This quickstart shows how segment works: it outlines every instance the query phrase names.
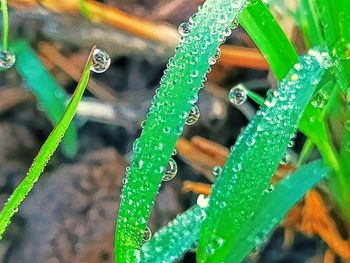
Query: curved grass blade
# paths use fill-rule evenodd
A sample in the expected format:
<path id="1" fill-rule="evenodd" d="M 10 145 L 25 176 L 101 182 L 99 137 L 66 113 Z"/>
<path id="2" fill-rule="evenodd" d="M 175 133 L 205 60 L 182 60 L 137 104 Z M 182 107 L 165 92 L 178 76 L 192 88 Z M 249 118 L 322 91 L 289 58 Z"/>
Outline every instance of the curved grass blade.
<path id="1" fill-rule="evenodd" d="M 75 114 L 78 104 L 82 97 L 88 82 L 90 75 L 90 69 L 92 65 L 91 55 L 94 49 L 93 49 L 90 54 L 82 75 L 81 79 L 70 101 L 64 114 L 43 145 L 40 150 L 28 172 L 27 175 L 15 190 L 6 203 L 0 214 L 0 240 L 4 232 L 9 224 L 12 217 L 18 210 L 20 205 L 34 186 L 34 185 L 38 180 L 45 167 L 58 146 L 61 140 L 69 126 Z"/>
<path id="2" fill-rule="evenodd" d="M 225 262 L 229 263 L 236 262 L 241 262 L 253 250 L 259 247 L 265 242 L 272 231 L 280 221 L 282 221 L 286 214 L 304 195 L 311 188 L 322 179 L 329 175 L 331 170 L 322 164 L 322 161 L 316 161 L 299 169 L 284 179 L 275 186 L 272 192 L 264 194 L 254 214 L 244 225 L 239 233 L 237 239 L 233 239 L 222 248 L 222 256 L 225 260 L 218 262 Z"/>
<path id="3" fill-rule="evenodd" d="M 7 4 L 7 0 L 1 0 L 1 8 L 3 19 L 3 24 L 2 41 L 2 46 L 5 51 L 7 51 L 8 47 L 8 41 L 9 23 L 8 8 Z"/>
<path id="4" fill-rule="evenodd" d="M 126 176 L 127 182 L 123 187 L 116 229 L 115 248 L 115 262 L 134 262 L 139 252 L 143 235 L 155 197 L 157 193 L 176 142 L 183 130 L 184 125 L 192 106 L 198 100 L 198 93 L 201 88 L 210 64 L 216 59 L 219 46 L 231 32 L 232 23 L 247 0 L 207 0 L 200 9 L 198 13 L 191 17 L 189 27 L 182 32 L 184 36 L 176 50 L 175 56 L 170 61 L 161 82 L 160 87 L 156 94 L 147 117 L 141 136 L 134 142 L 134 159 Z"/>
<path id="5" fill-rule="evenodd" d="M 283 79 L 288 72 L 298 60 L 296 51 L 271 13 L 264 3 L 260 0 L 255 0 L 240 14 L 239 19 L 240 23 L 255 43 L 266 59 L 275 75 L 279 80 Z"/>
<path id="6" fill-rule="evenodd" d="M 214 185 L 207 212 L 207 217 L 203 224 L 200 235 L 198 254 L 198 262 L 221 262 L 216 259 L 222 252 L 222 246 L 236 238 L 245 222 L 255 210 L 264 191 L 268 189 L 272 174 L 276 169 L 285 152 L 290 141 L 293 137 L 299 121 L 304 109 L 321 79 L 328 64 L 323 62 L 323 56 L 319 53 L 314 51 L 310 54 L 300 57 L 298 62 L 290 71 L 286 77 L 280 84 L 277 93 L 267 98 L 264 105 L 247 127 L 236 143 L 225 164 L 219 177 Z"/>
<path id="7" fill-rule="evenodd" d="M 183 256 L 185 252 L 195 247 L 197 242 L 201 225 L 205 217 L 205 209 L 195 205 L 184 213 L 178 216 L 166 226 L 156 232 L 149 242 L 145 244 L 142 248 L 140 256 L 140 262 L 145 263 L 153 263 L 174 262 Z"/>
<path id="8" fill-rule="evenodd" d="M 16 69 L 23 78 L 29 90 L 34 93 L 38 99 L 40 104 L 44 109 L 52 123 L 56 126 L 66 110 L 66 102 L 68 97 L 67 95 L 51 75 L 27 42 L 23 41 L 18 41 L 10 45 L 16 55 Z M 73 121 L 67 131 L 63 139 L 63 150 L 67 157 L 73 157 L 76 153 L 78 145 L 77 144 L 77 128 Z"/>

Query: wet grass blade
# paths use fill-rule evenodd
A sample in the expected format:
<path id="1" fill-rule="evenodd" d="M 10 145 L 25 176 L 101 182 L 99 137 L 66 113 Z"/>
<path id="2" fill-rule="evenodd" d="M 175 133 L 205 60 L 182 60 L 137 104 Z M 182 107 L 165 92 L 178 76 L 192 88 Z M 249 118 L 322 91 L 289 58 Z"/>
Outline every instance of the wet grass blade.
<path id="1" fill-rule="evenodd" d="M 176 142 L 182 133 L 185 122 L 193 105 L 198 100 L 198 93 L 202 86 L 207 72 L 211 64 L 215 63 L 218 53 L 218 47 L 231 32 L 232 23 L 242 8 L 246 1 L 242 0 L 227 1 L 223 0 L 207 0 L 200 9 L 198 13 L 191 17 L 189 24 L 184 24 L 180 26 L 183 37 L 174 56 L 170 61 L 154 98 L 140 137 L 134 143 L 134 158 L 129 171 L 127 173 L 122 193 L 116 230 L 115 247 L 115 262 L 135 262 L 138 255 L 144 233 L 155 197 L 158 191 Z"/>
<path id="2" fill-rule="evenodd" d="M 251 251 L 257 248 L 267 241 L 268 238 L 273 229 L 282 221 L 286 214 L 305 194 L 311 188 L 322 179 L 330 174 L 330 169 L 324 166 L 321 161 L 317 161 L 300 168 L 277 184 L 272 192 L 264 194 L 254 214 L 244 225 L 238 235 L 239 237 L 226 244 L 222 249 L 224 251 L 223 262 L 231 263 L 232 262 L 241 262 L 244 258 L 248 256 Z"/>
<path id="3" fill-rule="evenodd" d="M 91 57 L 91 53 L 90 53 L 80 81 L 70 101 L 64 114 L 43 145 L 40 150 L 28 172 L 27 175 L 15 190 L 6 203 L 0 214 L 0 240 L 4 232 L 9 224 L 12 217 L 18 210 L 20 205 L 34 186 L 34 185 L 38 180 L 45 167 L 58 146 L 61 140 L 69 126 L 75 114 L 78 104 L 82 97 L 88 82 L 90 75 L 90 69 L 92 64 Z"/>
<path id="4" fill-rule="evenodd" d="M 300 57 L 298 63 L 291 69 L 286 77 L 280 84 L 275 94 L 268 97 L 265 103 L 237 141 L 226 162 L 219 177 L 214 185 L 207 212 L 207 217 L 203 224 L 200 235 L 198 257 L 198 262 L 219 262 L 224 253 L 221 248 L 227 243 L 238 237 L 240 231 L 245 222 L 255 210 L 265 190 L 269 188 L 271 176 L 276 169 L 285 152 L 290 141 L 293 137 L 304 109 L 320 81 L 329 62 L 320 52 L 312 51 L 312 55 L 310 54 Z"/>
<path id="5" fill-rule="evenodd" d="M 185 252 L 195 247 L 198 239 L 200 227 L 205 216 L 205 209 L 196 205 L 177 217 L 166 226 L 159 230 L 151 239 L 151 240 L 142 247 L 140 259 L 142 263 L 151 263 L 174 262 L 183 256 Z"/>
<path id="6" fill-rule="evenodd" d="M 297 23 L 303 34 L 305 44 L 309 48 L 322 45 L 326 42 L 325 41 L 323 31 L 321 27 L 321 22 L 317 11 L 316 2 L 312 0 L 301 0 L 296 13 L 296 19 Z"/>
<path id="7" fill-rule="evenodd" d="M 16 53 L 16 69 L 23 78 L 29 90 L 33 92 L 38 99 L 40 105 L 45 111 L 53 125 L 57 125 L 57 124 L 63 115 L 66 109 L 66 103 L 68 96 L 59 85 L 40 60 L 34 51 L 26 41 L 19 41 L 12 44 L 11 49 Z M 73 121 L 65 134 L 63 141 L 63 151 L 67 157 L 72 157 L 76 154 L 77 148 L 77 128 Z"/>
<path id="8" fill-rule="evenodd" d="M 1 0 L 0 4 L 3 20 L 2 24 L 3 28 L 2 37 L 2 48 L 6 51 L 8 48 L 8 41 L 9 23 L 8 8 L 7 4 L 7 0 Z"/>
<path id="9" fill-rule="evenodd" d="M 294 48 L 269 10 L 261 0 L 255 0 L 239 15 L 239 21 L 243 28 L 244 28 L 255 43 L 266 59 L 278 80 L 282 80 L 297 61 L 297 54 Z"/>
<path id="10" fill-rule="evenodd" d="M 312 163 L 302 167 L 293 173 L 289 175 L 275 186 L 273 191 L 264 194 L 253 217 L 248 220 L 242 228 L 237 243 L 232 244 L 228 244 L 226 262 L 239 262 L 247 256 L 254 248 L 258 247 L 266 239 L 273 229 L 284 217 L 287 212 L 301 199 L 304 194 L 323 178 L 329 174 L 330 170 L 323 165 L 321 161 L 316 161 Z M 198 239 L 200 228 L 205 217 L 205 209 L 196 205 L 180 215 L 167 225 L 161 229 L 153 236 L 151 240 L 142 247 L 140 259 L 142 263 L 151 263 L 174 262 L 180 258 L 188 251 L 196 247 Z"/>

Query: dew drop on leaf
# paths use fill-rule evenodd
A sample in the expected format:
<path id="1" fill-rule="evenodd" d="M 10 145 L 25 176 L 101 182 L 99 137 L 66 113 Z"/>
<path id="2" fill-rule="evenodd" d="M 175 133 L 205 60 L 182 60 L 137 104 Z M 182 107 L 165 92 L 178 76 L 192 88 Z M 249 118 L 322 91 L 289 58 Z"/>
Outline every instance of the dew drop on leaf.
<path id="1" fill-rule="evenodd" d="M 232 104 L 237 105 L 241 105 L 246 101 L 247 97 L 247 93 L 245 89 L 242 85 L 237 85 L 237 86 L 232 88 L 229 93 L 229 99 Z"/>
<path id="2" fill-rule="evenodd" d="M 197 205 L 202 208 L 206 208 L 207 207 L 209 202 L 209 198 L 206 197 L 202 194 L 200 194 L 197 199 Z"/>
<path id="3" fill-rule="evenodd" d="M 324 92 L 320 91 L 321 92 L 318 92 L 312 100 L 311 102 L 312 106 L 319 109 L 323 109 L 326 104 L 328 99 L 328 95 Z"/>
<path id="4" fill-rule="evenodd" d="M 178 28 L 178 31 L 181 36 L 186 36 L 190 34 L 191 30 L 191 26 L 189 22 L 184 22 L 180 24 Z"/>
<path id="5" fill-rule="evenodd" d="M 222 171 L 222 167 L 220 166 L 214 166 L 212 169 L 212 174 L 216 177 L 218 177 Z"/>
<path id="6" fill-rule="evenodd" d="M 106 71 L 109 67 L 111 63 L 111 60 L 109 56 L 104 50 L 98 49 L 97 48 L 93 51 L 92 60 L 93 64 L 91 68 L 92 71 L 96 73 L 102 73 Z"/>
<path id="7" fill-rule="evenodd" d="M 143 235 L 142 243 L 144 244 L 150 240 L 152 236 L 152 234 L 151 230 L 147 225 Z"/>
<path id="8" fill-rule="evenodd" d="M 231 30 L 235 30 L 239 25 L 239 22 L 237 18 L 235 19 L 234 19 L 231 26 Z"/>
<path id="9" fill-rule="evenodd" d="M 169 181 L 171 180 L 176 176 L 177 172 L 177 165 L 175 161 L 171 158 L 168 163 L 167 166 L 163 179 L 163 181 Z"/>
<path id="10" fill-rule="evenodd" d="M 271 193 L 274 189 L 274 187 L 271 183 L 271 185 L 269 185 L 269 187 L 265 189 L 266 194 L 267 193 Z"/>
<path id="11" fill-rule="evenodd" d="M 5 70 L 11 68 L 14 64 L 16 60 L 15 54 L 13 52 L 6 50 L 1 50 L 0 53 L 0 70 Z"/>
<path id="12" fill-rule="evenodd" d="M 190 111 L 189 115 L 186 120 L 185 123 L 187 125 L 192 125 L 196 123 L 199 119 L 200 117 L 200 113 L 199 108 L 195 105 L 193 105 Z"/>

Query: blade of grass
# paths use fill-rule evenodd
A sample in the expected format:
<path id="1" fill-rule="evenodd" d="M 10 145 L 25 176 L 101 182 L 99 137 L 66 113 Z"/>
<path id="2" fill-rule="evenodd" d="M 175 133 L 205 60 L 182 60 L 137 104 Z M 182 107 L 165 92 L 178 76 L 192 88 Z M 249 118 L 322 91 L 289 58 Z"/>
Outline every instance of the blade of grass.
<path id="1" fill-rule="evenodd" d="M 69 126 L 75 114 L 78 104 L 82 97 L 90 76 L 90 69 L 92 65 L 91 55 L 94 49 L 93 48 L 89 56 L 80 81 L 64 114 L 43 145 L 33 162 L 27 174 L 27 175 L 15 190 L 6 203 L 0 214 L 0 240 L 10 222 L 12 217 L 18 210 L 20 205 L 34 186 L 34 185 L 38 180 L 45 167 L 58 146 L 61 140 Z"/>
<path id="2" fill-rule="evenodd" d="M 316 2 L 312 0 L 301 0 L 297 10 L 296 17 L 297 23 L 301 30 L 303 34 L 304 40 L 307 47 L 310 48 L 317 46 L 324 45 L 325 41 L 322 28 L 321 27 L 321 22 L 317 11 Z"/>
<path id="3" fill-rule="evenodd" d="M 11 47 L 15 53 L 17 62 L 15 67 L 23 78 L 29 90 L 34 93 L 38 99 L 40 104 L 44 109 L 52 123 L 56 125 L 64 114 L 66 107 L 66 102 L 68 98 L 67 94 L 63 90 L 42 63 L 34 51 L 26 41 L 17 41 L 11 45 Z M 72 157 L 76 154 L 77 148 L 77 128 L 74 122 L 72 122 L 67 131 L 63 139 L 63 148 L 64 152 L 68 157 Z"/>
<path id="4" fill-rule="evenodd" d="M 316 161 L 302 167 L 289 175 L 275 186 L 273 191 L 264 194 L 253 217 L 250 218 L 244 226 L 239 236 L 246 237 L 240 243 L 230 247 L 228 250 L 232 256 L 226 262 L 237 262 L 246 256 L 255 247 L 260 245 L 256 241 L 262 242 L 265 238 L 282 219 L 285 215 L 305 193 L 328 174 L 330 170 L 323 165 L 321 161 Z M 140 259 L 144 263 L 151 263 L 174 262 L 183 256 L 185 252 L 194 248 L 197 244 L 200 229 L 205 217 L 205 209 L 196 205 L 176 218 L 166 226 L 155 233 L 151 240 L 142 247 Z M 260 235 L 264 232 L 264 236 Z"/>
<path id="5" fill-rule="evenodd" d="M 296 51 L 269 10 L 261 0 L 255 0 L 239 15 L 239 21 L 242 26 L 247 32 L 264 56 L 269 64 L 273 72 L 276 76 L 278 80 L 282 79 L 294 65 L 298 60 Z"/>
<path id="6" fill-rule="evenodd" d="M 228 243 L 221 249 L 225 251 L 223 256 L 224 260 L 219 262 L 225 262 L 229 263 L 234 262 L 241 262 L 254 249 L 259 247 L 265 242 L 272 231 L 285 216 L 288 211 L 303 197 L 306 192 L 322 179 L 329 175 L 331 170 L 323 165 L 321 161 L 317 161 L 302 167 L 277 184 L 272 192 L 264 194 L 256 210 L 253 215 L 244 225 L 238 234 L 239 238 Z"/>
<path id="7" fill-rule="evenodd" d="M 207 0 L 196 15 L 191 16 L 190 33 L 181 40 L 174 57 L 170 59 L 169 64 L 152 104 L 140 138 L 134 142 L 134 158 L 126 177 L 127 183 L 123 186 L 116 230 L 115 249 L 115 262 L 134 262 L 139 252 L 143 236 L 153 203 L 177 140 L 182 133 L 184 124 L 192 106 L 198 100 L 198 93 L 201 88 L 209 67 L 209 59 L 211 62 L 217 53 L 218 48 L 230 31 L 232 21 L 236 18 L 246 1 L 242 0 L 229 1 L 221 0 Z"/>
<path id="8" fill-rule="evenodd" d="M 268 189 L 272 174 L 276 169 L 286 150 L 288 145 L 294 134 L 303 111 L 322 77 L 327 63 L 323 63 L 323 56 L 314 50 L 311 55 L 300 57 L 298 62 L 290 71 L 280 85 L 276 95 L 272 95 L 266 100 L 265 104 L 250 123 L 237 141 L 226 162 L 219 177 L 214 185 L 207 212 L 208 216 L 203 224 L 200 235 L 198 254 L 198 262 L 217 262 L 224 252 L 221 248 L 227 243 L 236 238 L 245 222 L 255 210 L 264 191 Z"/>
<path id="9" fill-rule="evenodd" d="M 140 258 L 142 263 L 151 263 L 174 262 L 183 256 L 185 252 L 195 247 L 198 239 L 200 227 L 205 216 L 205 209 L 195 205 L 182 214 L 178 216 L 166 226 L 161 229 L 152 237 L 150 241 L 143 246 L 141 251 Z"/>
<path id="10" fill-rule="evenodd" d="M 2 42 L 2 46 L 4 51 L 7 51 L 8 47 L 8 41 L 9 23 L 8 8 L 7 4 L 7 0 L 1 0 L 1 8 L 3 19 L 3 25 Z"/>

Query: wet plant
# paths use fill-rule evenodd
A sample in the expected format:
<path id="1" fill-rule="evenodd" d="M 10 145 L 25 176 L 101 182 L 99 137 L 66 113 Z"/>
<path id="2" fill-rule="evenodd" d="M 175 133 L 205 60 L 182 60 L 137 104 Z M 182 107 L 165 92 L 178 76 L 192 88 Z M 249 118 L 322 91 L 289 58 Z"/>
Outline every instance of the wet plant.
<path id="1" fill-rule="evenodd" d="M 344 59 L 349 57 L 349 53 L 338 56 L 332 45 L 316 40 L 321 38 L 318 34 L 313 38 L 308 54 L 299 56 L 265 4 L 259 0 L 249 1 L 213 1 L 207 0 L 195 15 L 178 27 L 182 38 L 174 56 L 170 61 L 155 96 L 141 135 L 134 143 L 134 160 L 126 173 L 116 231 L 115 252 L 116 262 L 173 262 L 185 252 L 197 246 L 197 262 L 238 262 L 244 259 L 252 249 L 259 247 L 266 239 L 271 231 L 283 218 L 286 213 L 303 195 L 311 186 L 328 174 L 331 190 L 335 184 L 341 191 L 333 190 L 333 196 L 344 217 L 348 212 L 345 197 L 340 198 L 338 194 L 348 196 L 346 166 L 341 166 L 341 158 L 331 140 L 326 119 L 332 111 L 339 110 L 340 90 L 333 83 L 343 82 L 345 74 L 338 74 L 346 69 Z M 267 60 L 279 83 L 279 87 L 264 99 L 238 85 L 230 91 L 229 100 L 239 106 L 249 97 L 263 105 L 236 142 L 212 189 L 208 205 L 204 207 L 193 207 L 163 229 L 141 248 L 143 235 L 155 196 L 162 180 L 176 140 L 181 134 L 192 106 L 198 99 L 198 93 L 209 67 L 214 64 L 215 51 L 237 25 L 238 20 L 254 41 Z M 296 172 L 274 187 L 269 183 L 280 162 L 285 162 L 285 153 L 292 144 L 297 129 L 308 137 Z M 317 15 L 307 23 L 316 27 L 319 35 L 330 22 L 315 23 L 328 17 L 333 4 L 319 1 Z M 262 211 L 261 202 L 275 203 L 287 188 L 295 192 L 275 211 Z M 303 166 L 315 144 L 324 161 Z M 301 188 L 298 178 L 308 173 L 315 181 Z M 347 24 L 350 18 L 341 12 L 342 23 Z M 341 40 L 342 50 L 348 50 L 348 41 Z M 302 12 L 312 12 L 305 8 Z M 306 1 L 299 6 L 307 5 Z M 342 34 L 338 39 L 344 39 Z"/>
<path id="2" fill-rule="evenodd" d="M 78 104 L 82 97 L 88 83 L 91 70 L 104 72 L 108 67 L 110 63 L 109 58 L 105 56 L 104 65 L 100 59 L 100 54 L 105 54 L 103 51 L 93 48 L 88 58 L 80 81 L 63 115 L 56 126 L 46 140 L 32 164 L 25 178 L 18 186 L 8 200 L 0 213 L 0 238 L 2 237 L 14 214 L 18 212 L 20 205 L 34 186 L 43 172 L 45 167 L 51 158 L 57 148 L 74 117 Z"/>

